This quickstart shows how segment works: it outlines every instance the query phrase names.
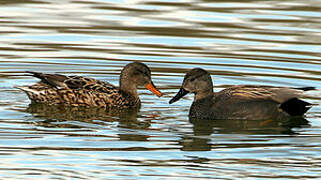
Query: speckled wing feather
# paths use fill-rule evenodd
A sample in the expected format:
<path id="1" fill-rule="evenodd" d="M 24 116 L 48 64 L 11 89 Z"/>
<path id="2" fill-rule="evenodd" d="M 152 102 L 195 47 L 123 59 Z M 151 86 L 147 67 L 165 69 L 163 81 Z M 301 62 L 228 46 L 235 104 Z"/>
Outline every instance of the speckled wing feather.
<path id="1" fill-rule="evenodd" d="M 81 89 L 92 90 L 101 92 L 105 92 L 118 89 L 118 88 L 111 84 L 107 82 L 102 81 L 91 78 L 79 76 L 69 76 L 64 82 L 66 86 L 67 87 L 71 89 L 77 90 Z"/>

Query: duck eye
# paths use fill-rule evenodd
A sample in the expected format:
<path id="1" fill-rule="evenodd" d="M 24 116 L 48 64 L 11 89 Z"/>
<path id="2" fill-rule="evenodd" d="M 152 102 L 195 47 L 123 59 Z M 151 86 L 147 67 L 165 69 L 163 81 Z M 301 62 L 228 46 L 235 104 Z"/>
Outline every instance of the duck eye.
<path id="1" fill-rule="evenodd" d="M 134 71 L 134 75 L 139 75 L 144 73 L 142 71 L 137 69 L 138 70 Z"/>
<path id="2" fill-rule="evenodd" d="M 190 81 L 194 81 L 195 79 L 196 78 L 191 78 Z"/>

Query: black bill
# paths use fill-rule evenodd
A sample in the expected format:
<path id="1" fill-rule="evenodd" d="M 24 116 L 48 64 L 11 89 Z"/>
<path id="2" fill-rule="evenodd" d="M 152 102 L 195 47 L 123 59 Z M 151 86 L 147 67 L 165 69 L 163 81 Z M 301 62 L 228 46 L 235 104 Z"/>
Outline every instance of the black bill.
<path id="1" fill-rule="evenodd" d="M 184 96 L 190 92 L 184 89 L 185 88 L 180 88 L 179 92 L 169 101 L 169 104 L 171 104 L 177 101 Z"/>

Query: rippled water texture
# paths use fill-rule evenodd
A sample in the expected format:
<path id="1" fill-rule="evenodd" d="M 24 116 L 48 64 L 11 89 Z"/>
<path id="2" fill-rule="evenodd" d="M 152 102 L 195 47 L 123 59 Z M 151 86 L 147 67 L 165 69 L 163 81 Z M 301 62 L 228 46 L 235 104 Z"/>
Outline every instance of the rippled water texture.
<path id="1" fill-rule="evenodd" d="M 194 123 L 190 122 L 187 115 L 193 96 L 191 95 L 172 105 L 167 104 L 171 97 L 177 92 L 186 71 L 194 67 L 202 67 L 210 72 L 214 81 L 216 92 L 231 85 L 244 84 L 259 84 L 296 87 L 309 86 L 321 87 L 321 45 L 321 1 L 313 0 L 211 1 L 202 0 L 164 1 L 116 0 L 1 0 L 0 8 L 0 179 L 7 179 L 204 179 L 275 178 L 292 179 L 311 179 L 321 177 L 321 106 L 315 106 L 307 113 L 306 120 L 300 120 L 289 123 L 268 121 L 215 121 Z M 139 112 L 128 112 L 106 111 L 99 109 L 87 109 L 59 108 L 37 105 L 31 106 L 25 94 L 12 86 L 31 84 L 38 80 L 29 76 L 24 76 L 24 71 L 41 71 L 49 73 L 61 73 L 69 75 L 84 75 L 113 83 L 118 85 L 118 78 L 123 65 L 133 61 L 145 62 L 151 68 L 154 82 L 165 93 L 164 97 L 160 98 L 143 89 L 139 91 L 143 105 Z M 316 104 L 320 104 L 320 91 L 312 91 L 304 100 Z"/>

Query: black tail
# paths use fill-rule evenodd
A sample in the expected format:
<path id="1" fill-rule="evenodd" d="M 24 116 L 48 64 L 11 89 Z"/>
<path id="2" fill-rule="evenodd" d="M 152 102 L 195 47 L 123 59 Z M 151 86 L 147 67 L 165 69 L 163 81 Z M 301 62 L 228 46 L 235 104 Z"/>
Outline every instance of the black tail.
<path id="1" fill-rule="evenodd" d="M 280 108 L 289 114 L 289 115 L 294 116 L 300 116 L 304 115 L 311 107 L 313 105 L 309 103 L 304 101 L 297 98 L 294 98 L 287 101 L 282 104 L 281 104 Z"/>
<path id="2" fill-rule="evenodd" d="M 296 89 L 305 91 L 316 90 L 316 88 L 314 87 L 303 87 L 299 88 L 293 88 Z"/>

